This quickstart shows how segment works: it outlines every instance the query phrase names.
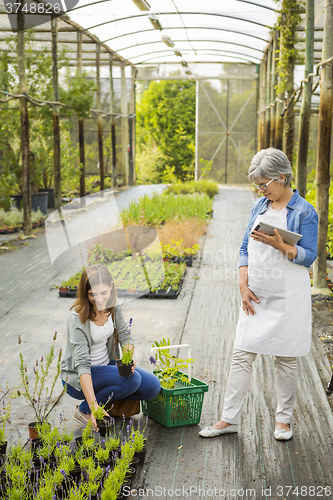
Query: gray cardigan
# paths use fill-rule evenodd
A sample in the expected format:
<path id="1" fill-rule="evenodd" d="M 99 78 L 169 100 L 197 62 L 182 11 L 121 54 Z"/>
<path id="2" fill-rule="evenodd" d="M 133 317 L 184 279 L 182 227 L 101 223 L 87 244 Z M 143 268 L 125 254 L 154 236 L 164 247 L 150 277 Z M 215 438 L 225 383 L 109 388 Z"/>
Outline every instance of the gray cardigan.
<path id="1" fill-rule="evenodd" d="M 71 309 L 67 321 L 67 341 L 65 351 L 62 356 L 61 367 L 61 378 L 76 390 L 81 391 L 81 387 L 79 379 L 82 374 L 86 373 L 91 374 L 91 348 L 92 340 L 90 326 L 91 323 L 89 319 L 84 323 L 81 323 L 78 313 Z M 121 346 L 128 344 L 133 344 L 133 339 L 128 333 L 128 326 L 123 316 L 120 305 L 116 305 L 114 312 L 114 318 L 118 336 Z M 114 331 L 107 341 L 107 349 L 110 360 L 116 360 L 115 356 L 119 359 L 119 347 L 115 345 L 115 354 L 113 348 L 115 341 Z"/>

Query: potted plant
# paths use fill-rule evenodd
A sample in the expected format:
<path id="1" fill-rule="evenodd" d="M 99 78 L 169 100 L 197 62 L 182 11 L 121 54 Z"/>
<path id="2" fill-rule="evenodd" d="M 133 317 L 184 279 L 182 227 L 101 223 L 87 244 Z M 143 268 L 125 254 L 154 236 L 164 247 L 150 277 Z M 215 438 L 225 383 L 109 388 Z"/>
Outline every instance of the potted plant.
<path id="1" fill-rule="evenodd" d="M 33 409 L 35 413 L 36 421 L 29 423 L 29 429 L 36 429 L 37 424 L 42 424 L 47 420 L 50 408 L 52 397 L 56 382 L 61 373 L 61 349 L 58 353 L 56 368 L 50 388 L 46 385 L 46 381 L 49 375 L 52 362 L 55 358 L 55 341 L 57 337 L 57 332 L 55 332 L 49 353 L 47 355 L 45 365 L 43 355 L 39 361 L 37 358 L 33 371 L 35 379 L 32 386 L 30 384 L 27 367 L 20 348 L 20 361 L 19 368 L 22 394 L 26 401 Z M 34 433 L 29 431 L 29 435 L 30 439 L 36 438 L 36 432 Z M 21 343 L 21 336 L 19 334 L 18 342 L 20 346 Z"/>
<path id="2" fill-rule="evenodd" d="M 11 392 L 11 390 L 7 388 L 5 392 L 0 390 L 2 392 L 2 396 L 0 398 L 1 407 L 0 414 L 0 458 L 6 455 L 7 443 L 6 437 L 5 426 L 6 422 L 10 422 L 9 421 L 11 409 L 10 398 L 16 396 L 18 394 L 15 392 Z M 9 398 L 6 398 L 7 395 Z"/>
<path id="3" fill-rule="evenodd" d="M 127 346 L 124 346 L 123 353 L 121 359 L 117 361 L 117 365 L 119 374 L 122 377 L 128 377 L 132 375 L 132 369 L 133 365 L 132 352 L 130 348 L 129 347 L 129 339 L 128 342 Z M 129 321 L 128 332 L 128 340 L 130 334 L 132 323 L 132 319 L 131 317 Z"/>
<path id="4" fill-rule="evenodd" d="M 131 434 L 132 445 L 134 453 L 133 457 L 138 459 L 139 460 L 138 465 L 142 465 L 144 463 L 145 457 L 147 451 L 146 446 L 146 438 L 144 437 L 144 433 L 147 426 L 148 421 L 148 417 L 147 416 L 146 421 L 144 427 L 142 431 L 140 429 L 140 419 L 139 421 L 137 429 L 134 428 L 134 423 L 133 421 L 132 428 L 132 436 Z"/>
<path id="5" fill-rule="evenodd" d="M 100 435 L 105 438 L 107 431 L 108 428 L 111 424 L 111 417 L 107 415 L 105 415 L 104 411 L 104 407 L 105 405 L 98 406 L 96 407 L 93 402 L 92 413 L 96 420 L 97 426 L 99 430 Z"/>

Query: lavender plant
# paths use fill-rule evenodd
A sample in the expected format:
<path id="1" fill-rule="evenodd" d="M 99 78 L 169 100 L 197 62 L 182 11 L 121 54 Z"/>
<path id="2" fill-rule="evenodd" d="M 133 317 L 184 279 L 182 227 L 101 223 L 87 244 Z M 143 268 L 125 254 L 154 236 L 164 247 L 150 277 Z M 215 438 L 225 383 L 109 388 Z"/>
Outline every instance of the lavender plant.
<path id="1" fill-rule="evenodd" d="M 121 360 L 123 364 L 127 365 L 132 363 L 132 352 L 129 348 L 129 338 L 131 330 L 132 324 L 132 318 L 130 318 L 128 328 L 128 342 L 127 346 L 124 347 L 124 350 Z"/>
<path id="2" fill-rule="evenodd" d="M 35 413 L 37 422 L 42 423 L 47 420 L 52 396 L 55 386 L 57 380 L 60 375 L 61 369 L 61 348 L 57 358 L 56 371 L 54 375 L 50 390 L 46 385 L 46 381 L 50 371 L 51 365 L 55 358 L 55 341 L 57 337 L 57 332 L 55 332 L 50 350 L 46 357 L 46 361 L 44 365 L 43 355 L 40 360 L 36 359 L 35 365 L 33 368 L 35 379 L 31 387 L 30 385 L 27 366 L 20 348 L 20 361 L 19 368 L 22 392 L 22 394 L 27 402 L 33 409 Z M 21 343 L 21 337 L 19 334 L 18 340 L 19 346 Z"/>

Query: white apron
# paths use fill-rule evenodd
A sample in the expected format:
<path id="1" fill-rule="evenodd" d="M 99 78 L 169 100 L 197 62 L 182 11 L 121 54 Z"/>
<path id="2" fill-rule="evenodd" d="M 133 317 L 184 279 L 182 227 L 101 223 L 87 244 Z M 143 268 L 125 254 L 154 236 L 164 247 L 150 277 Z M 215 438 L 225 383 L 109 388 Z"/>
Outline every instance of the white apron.
<path id="1" fill-rule="evenodd" d="M 310 350 L 312 329 L 311 296 L 311 287 L 309 273 L 305 267 L 293 263 L 279 251 L 268 245 L 255 241 L 250 236 L 248 246 L 249 263 L 248 268 L 248 285 L 259 300 L 259 304 L 251 301 L 256 314 L 248 315 L 241 309 L 237 325 L 234 348 L 250 352 L 287 357 L 296 357 L 308 354 Z M 271 216 L 263 214 L 258 216 L 253 227 L 262 221 L 283 229 L 287 229 L 287 221 L 285 216 Z"/>

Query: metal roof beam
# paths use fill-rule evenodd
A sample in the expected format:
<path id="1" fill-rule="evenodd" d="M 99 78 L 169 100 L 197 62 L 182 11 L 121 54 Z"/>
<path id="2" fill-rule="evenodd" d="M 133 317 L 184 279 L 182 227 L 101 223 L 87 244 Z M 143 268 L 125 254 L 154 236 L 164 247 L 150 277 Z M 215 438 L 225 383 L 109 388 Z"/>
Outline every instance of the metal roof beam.
<path id="1" fill-rule="evenodd" d="M 58 43 L 63 44 L 77 44 L 77 43 L 76 39 L 70 40 L 64 40 L 58 39 Z M 50 43 L 52 43 L 52 40 L 45 38 L 40 38 L 32 40 L 35 42 Z M 96 42 L 95 42 L 91 40 L 86 40 L 88 41 L 82 41 L 83 44 L 91 44 L 96 45 Z M 100 49 L 104 52 L 102 53 L 109 53 L 109 51 L 107 51 L 105 47 L 103 47 Z M 0 34 L 0 42 L 3 41 L 5 41 L 6 38 L 2 38 Z"/>
<path id="2" fill-rule="evenodd" d="M 191 42 L 207 42 L 222 43 L 229 44 L 235 46 L 245 47 L 251 50 L 254 50 L 263 53 L 266 51 L 264 50 L 247 46 L 249 45 L 240 44 L 232 42 L 217 40 L 210 39 L 204 40 L 199 40 L 191 39 Z M 153 41 L 149 42 L 145 42 L 122 48 L 117 50 L 121 51 L 136 47 L 139 47 L 145 45 L 149 45 L 159 43 L 161 43 L 161 41 Z M 188 40 L 183 39 L 185 40 L 172 40 L 176 43 L 188 43 Z M 193 50 L 197 50 L 195 49 L 190 49 Z"/>
<path id="3" fill-rule="evenodd" d="M 187 29 L 186 30 L 192 29 L 215 30 L 225 32 L 229 32 L 246 36 L 257 39 L 264 42 L 267 42 L 267 40 L 258 36 L 234 30 L 212 27 L 190 26 L 185 28 Z M 134 32 L 124 34 L 104 40 L 103 43 L 109 42 L 119 38 L 123 38 L 127 36 L 133 35 L 146 32 L 155 32 L 155 30 L 150 28 L 150 29 L 143 30 L 139 30 Z M 179 30 L 183 28 L 177 27 L 168 27 L 167 30 L 175 29 Z"/>
<path id="4" fill-rule="evenodd" d="M 234 0 L 237 1 L 245 3 L 252 5 L 278 13 L 279 12 L 278 10 L 273 8 L 273 7 L 266 6 L 261 4 L 259 4 L 255 2 L 247 0 Z"/>
<path id="5" fill-rule="evenodd" d="M 158 12 L 158 16 L 166 15 L 170 16 L 174 15 L 178 16 L 179 15 L 198 15 L 203 16 L 203 15 L 220 17 L 230 19 L 241 21 L 248 23 L 257 25 L 263 27 L 267 29 L 273 29 L 273 27 L 260 23 L 256 21 L 251 21 L 247 19 L 229 15 L 225 14 L 212 13 L 206 12 Z M 86 31 L 102 26 L 116 22 L 137 18 L 143 17 L 147 17 L 147 14 L 138 14 L 140 15 L 129 16 L 131 17 L 118 18 L 103 22 L 93 26 L 86 28 L 85 32 Z"/>
<path id="6" fill-rule="evenodd" d="M 244 58 L 248 60 L 247 58 L 257 59 L 260 63 L 261 59 L 260 58 L 246 54 L 245 54 L 238 52 L 230 51 L 219 49 L 197 49 L 198 53 L 203 51 L 208 50 L 212 52 L 225 53 L 235 54 Z M 151 54 L 157 54 L 167 52 L 172 52 L 172 50 L 164 50 L 160 51 L 155 51 L 135 56 L 132 57 L 132 59 L 139 57 L 144 57 Z M 170 55 L 168 54 L 164 56 L 161 57 L 167 57 Z M 134 63 L 137 64 L 142 64 L 142 62 L 140 63 Z M 190 64 L 192 63 L 188 61 L 189 65 Z M 186 54 L 189 55 L 191 54 Z"/>
<path id="7" fill-rule="evenodd" d="M 249 64 L 257 65 L 258 63 L 251 61 L 244 57 L 232 56 L 226 55 L 223 57 L 229 57 L 234 59 L 238 59 Z M 146 61 L 151 61 L 160 57 L 162 58 L 165 57 L 169 57 L 169 55 L 165 55 L 163 56 L 158 56 L 150 58 L 145 61 L 143 61 L 140 63 L 136 63 L 136 66 L 139 66 L 145 64 L 145 65 L 150 64 Z M 204 53 L 201 55 L 209 55 L 218 56 L 218 54 L 214 54 L 210 52 L 206 52 L 208 53 Z M 215 61 L 207 61 L 207 63 L 211 63 L 213 64 L 217 62 Z M 177 62 L 169 62 L 165 64 L 177 64 Z M 228 61 L 218 61 L 218 63 L 225 63 Z M 193 64 L 198 64 L 197 63 L 197 62 L 193 62 Z M 154 64 L 161 64 L 158 62 Z M 190 61 L 189 64 L 192 64 Z M 221 51 L 216 51 L 219 52 Z"/>

